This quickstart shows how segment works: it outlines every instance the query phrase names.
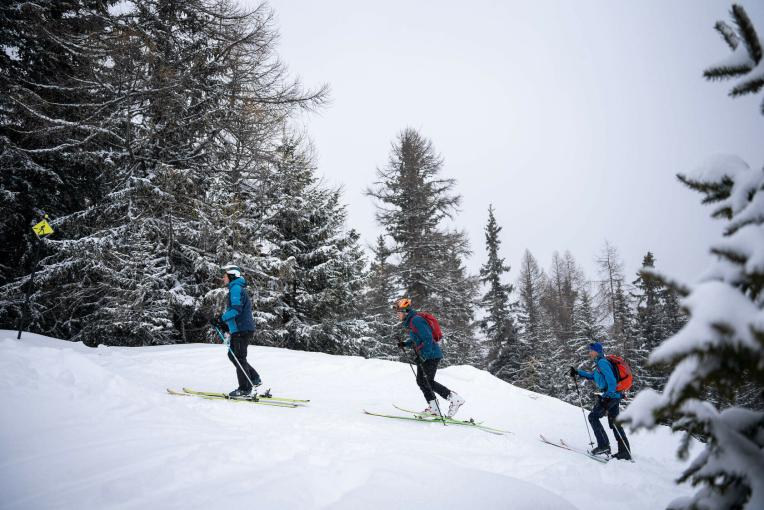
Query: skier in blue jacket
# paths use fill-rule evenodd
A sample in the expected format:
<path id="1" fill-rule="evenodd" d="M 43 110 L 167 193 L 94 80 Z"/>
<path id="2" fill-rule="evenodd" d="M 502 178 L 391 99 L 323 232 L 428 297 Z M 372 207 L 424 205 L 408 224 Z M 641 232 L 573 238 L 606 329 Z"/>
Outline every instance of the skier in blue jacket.
<path id="1" fill-rule="evenodd" d="M 434 416 L 439 416 L 440 412 L 435 393 L 448 400 L 449 404 L 448 417 L 453 417 L 461 406 L 465 403 L 464 399 L 435 380 L 435 376 L 438 365 L 443 356 L 440 345 L 434 340 L 432 330 L 427 321 L 413 309 L 411 300 L 407 298 L 402 298 L 395 303 L 394 308 L 398 313 L 399 319 L 409 331 L 409 339 L 405 341 L 399 341 L 398 346 L 402 349 L 406 347 L 413 347 L 417 360 L 417 383 L 428 403 L 427 407 L 419 414 Z"/>
<path id="2" fill-rule="evenodd" d="M 620 459 L 627 460 L 631 459 L 629 444 L 622 426 L 615 422 L 619 412 L 620 399 L 624 396 L 616 390 L 617 381 L 610 362 L 604 355 L 602 343 L 596 342 L 589 345 L 589 354 L 591 359 L 595 361 L 595 370 L 591 372 L 571 367 L 570 373 L 573 377 L 578 376 L 593 381 L 602 392 L 588 417 L 595 435 L 598 445 L 591 453 L 596 455 L 605 454 L 610 454 L 610 447 L 609 440 L 600 420 L 603 416 L 607 415 L 609 426 L 614 432 L 618 446 L 618 451 L 614 457 Z"/>
<path id="3" fill-rule="evenodd" d="M 212 323 L 217 327 L 230 333 L 230 341 L 228 357 L 235 366 L 238 380 L 238 388 L 228 394 L 232 397 L 243 397 L 255 392 L 257 387 L 261 385 L 261 380 L 259 374 L 247 361 L 247 348 L 254 336 L 255 329 L 251 301 L 246 290 L 246 282 L 239 267 L 229 264 L 221 268 L 224 272 L 223 281 L 229 290 L 226 311 L 218 318 L 213 319 Z"/>

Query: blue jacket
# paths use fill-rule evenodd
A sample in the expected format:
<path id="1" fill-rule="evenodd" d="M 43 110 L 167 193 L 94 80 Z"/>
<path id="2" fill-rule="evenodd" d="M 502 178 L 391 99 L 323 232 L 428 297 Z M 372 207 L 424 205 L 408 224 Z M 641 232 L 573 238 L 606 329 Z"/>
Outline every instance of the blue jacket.
<path id="1" fill-rule="evenodd" d="M 440 346 L 434 341 L 431 328 L 425 319 L 417 315 L 416 310 L 411 310 L 403 320 L 403 324 L 409 329 L 409 340 L 403 343 L 409 347 L 413 346 L 422 360 L 439 359 L 443 357 Z"/>
<path id="2" fill-rule="evenodd" d="M 246 281 L 241 277 L 229 282 L 228 287 L 229 290 L 227 308 L 221 318 L 227 325 L 231 334 L 239 332 L 251 332 L 255 330 L 251 301 L 246 291 Z"/>
<path id="3" fill-rule="evenodd" d="M 617 384 L 617 380 L 613 372 L 611 364 L 601 353 L 596 360 L 596 366 L 594 371 L 590 372 L 579 369 L 578 374 L 582 377 L 594 381 L 603 392 L 602 397 L 607 398 L 619 399 L 622 397 L 621 393 L 616 391 Z"/>

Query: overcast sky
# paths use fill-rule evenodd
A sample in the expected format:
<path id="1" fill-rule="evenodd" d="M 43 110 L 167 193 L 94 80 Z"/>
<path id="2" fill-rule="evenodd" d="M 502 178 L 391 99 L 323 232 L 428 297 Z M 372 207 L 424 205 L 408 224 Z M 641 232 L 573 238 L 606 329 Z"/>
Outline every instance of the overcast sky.
<path id="1" fill-rule="evenodd" d="M 706 266 L 708 245 L 721 234 L 721 224 L 710 219 L 698 196 L 676 181 L 675 173 L 693 169 L 716 152 L 737 154 L 757 169 L 764 163 L 764 116 L 758 113 L 761 96 L 732 100 L 727 95 L 732 82 L 710 83 L 701 78 L 703 69 L 728 55 L 727 47 L 712 27 L 717 19 L 729 20 L 729 0 L 574 1 L 319 1 L 274 0 L 270 2 L 282 37 L 278 53 L 308 88 L 327 83 L 331 89 L 331 105 L 304 120 L 304 126 L 317 148 L 319 169 L 328 184 L 344 186 L 350 226 L 359 230 L 368 246 L 381 231 L 374 221 L 374 206 L 362 191 L 375 180 L 375 168 L 386 165 L 392 140 L 406 126 L 418 129 L 444 158 L 443 176 L 456 178 L 464 202 L 455 224 L 469 232 L 474 254 L 468 265 L 475 272 L 484 260 L 484 227 L 489 203 L 493 203 L 502 229 L 503 254 L 512 266 L 510 278 L 515 280 L 523 251 L 528 248 L 547 269 L 554 251 L 570 250 L 591 278 L 596 278 L 594 259 L 606 238 L 618 248 L 625 262 L 629 282 L 647 250 L 654 252 L 659 270 L 690 281 Z M 764 0 L 741 1 L 764 37 Z"/>

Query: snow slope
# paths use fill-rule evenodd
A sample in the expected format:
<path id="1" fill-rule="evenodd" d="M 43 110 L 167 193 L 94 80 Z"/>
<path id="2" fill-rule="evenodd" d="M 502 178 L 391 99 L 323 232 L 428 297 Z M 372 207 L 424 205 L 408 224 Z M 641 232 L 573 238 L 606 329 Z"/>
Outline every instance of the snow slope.
<path id="1" fill-rule="evenodd" d="M 665 428 L 631 437 L 637 464 L 613 461 L 606 465 L 539 442 L 538 432 L 585 446 L 587 437 L 580 408 L 506 384 L 487 373 L 465 365 L 439 371 L 439 380 L 468 399 L 458 416 L 479 418 L 490 425 L 514 431 L 513 435 L 497 436 L 469 428 L 383 419 L 362 414 L 362 409 L 395 413 L 392 403 L 420 409 L 424 403 L 407 364 L 259 347 L 250 348 L 249 358 L 276 395 L 312 399 L 308 408 L 286 409 L 167 395 L 166 387 L 229 390 L 235 387 L 235 375 L 222 345 L 188 345 L 136 348 L 101 347 L 93 349 L 77 344 L 26 333 L 19 342 L 15 332 L 0 331 L 0 509 L 100 508 L 141 509 L 245 508 L 250 509 L 391 509 L 420 507 L 499 509 L 657 509 L 692 490 L 672 483 L 682 467 L 673 455 L 679 438 Z"/>

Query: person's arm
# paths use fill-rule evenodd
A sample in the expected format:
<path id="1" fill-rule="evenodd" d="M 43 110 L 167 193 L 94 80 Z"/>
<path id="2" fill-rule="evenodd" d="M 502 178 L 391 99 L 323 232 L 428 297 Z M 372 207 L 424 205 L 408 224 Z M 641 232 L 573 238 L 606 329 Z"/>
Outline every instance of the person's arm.
<path id="1" fill-rule="evenodd" d="M 600 371 L 604 378 L 606 387 L 602 395 L 605 398 L 614 398 L 618 397 L 616 388 L 617 386 L 617 381 L 614 375 L 610 362 L 604 358 L 600 358 L 597 363 Z"/>
<path id="2" fill-rule="evenodd" d="M 431 331 L 425 319 L 419 316 L 414 316 L 411 322 L 411 328 L 416 338 L 416 350 L 420 351 L 429 340 L 430 344 L 433 340 Z"/>
<path id="3" fill-rule="evenodd" d="M 231 331 L 235 331 L 235 319 L 241 312 L 243 308 L 241 296 L 241 286 L 235 285 L 230 290 L 230 307 L 220 318 L 227 323 Z"/>
<path id="4" fill-rule="evenodd" d="M 578 375 L 583 378 L 591 380 L 593 380 L 593 374 L 590 372 L 580 369 L 578 369 Z"/>

